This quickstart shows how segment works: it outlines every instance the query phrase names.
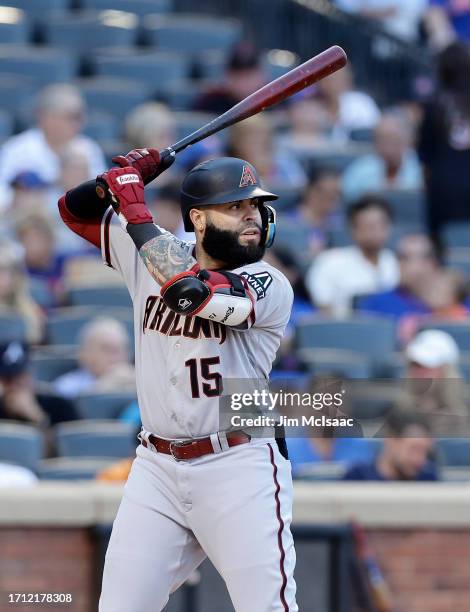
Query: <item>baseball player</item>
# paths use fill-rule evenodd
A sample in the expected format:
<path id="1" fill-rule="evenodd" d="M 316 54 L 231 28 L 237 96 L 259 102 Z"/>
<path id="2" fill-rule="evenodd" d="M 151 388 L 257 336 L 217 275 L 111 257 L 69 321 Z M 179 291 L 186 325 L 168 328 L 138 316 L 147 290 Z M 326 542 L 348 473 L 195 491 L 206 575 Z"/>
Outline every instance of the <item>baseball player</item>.
<path id="1" fill-rule="evenodd" d="M 292 489 L 291 468 L 283 446 L 271 430 L 262 438 L 245 429 L 220 428 L 219 401 L 224 379 L 267 379 L 290 314 L 294 294 L 287 278 L 261 258 L 275 234 L 275 212 L 266 202 L 278 197 L 264 190 L 254 167 L 244 160 L 228 157 L 203 162 L 190 171 L 182 183 L 181 206 L 186 231 L 195 231 L 196 243 L 184 243 L 155 223 L 144 201 L 144 187 L 172 163 L 172 158 L 161 159 L 156 150 L 142 149 L 114 159 L 120 166 L 68 192 L 59 202 L 60 214 L 69 228 L 100 248 L 105 263 L 122 274 L 133 300 L 137 388 L 143 426 L 140 441 L 114 525 L 106 557 L 99 612 L 161 611 L 170 597 L 207 555 L 225 581 L 236 612 L 296 612 L 294 571 L 295 553 L 291 531 Z"/>

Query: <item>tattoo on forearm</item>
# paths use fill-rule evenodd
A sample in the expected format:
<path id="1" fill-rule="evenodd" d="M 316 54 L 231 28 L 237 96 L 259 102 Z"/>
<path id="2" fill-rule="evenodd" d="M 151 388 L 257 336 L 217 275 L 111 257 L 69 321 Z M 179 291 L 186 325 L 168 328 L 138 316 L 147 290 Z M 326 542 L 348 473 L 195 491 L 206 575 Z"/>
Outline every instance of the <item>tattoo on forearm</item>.
<path id="1" fill-rule="evenodd" d="M 192 255 L 193 245 L 180 240 L 170 233 L 164 233 L 148 241 L 140 248 L 139 253 L 151 275 L 159 284 L 163 284 L 177 274 L 188 270 L 196 263 L 196 259 Z"/>

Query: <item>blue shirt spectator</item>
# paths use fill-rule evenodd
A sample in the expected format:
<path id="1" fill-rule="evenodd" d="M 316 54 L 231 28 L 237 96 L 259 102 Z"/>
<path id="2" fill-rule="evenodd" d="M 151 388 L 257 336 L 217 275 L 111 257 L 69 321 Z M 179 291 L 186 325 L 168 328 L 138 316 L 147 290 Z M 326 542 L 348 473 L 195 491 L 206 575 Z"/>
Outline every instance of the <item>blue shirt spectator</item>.
<path id="1" fill-rule="evenodd" d="M 343 477 L 343 480 L 360 481 L 390 481 L 391 479 L 385 476 L 379 469 L 375 463 L 363 463 L 352 466 Z M 438 481 L 438 476 L 434 463 L 429 462 L 414 476 L 413 481 Z"/>

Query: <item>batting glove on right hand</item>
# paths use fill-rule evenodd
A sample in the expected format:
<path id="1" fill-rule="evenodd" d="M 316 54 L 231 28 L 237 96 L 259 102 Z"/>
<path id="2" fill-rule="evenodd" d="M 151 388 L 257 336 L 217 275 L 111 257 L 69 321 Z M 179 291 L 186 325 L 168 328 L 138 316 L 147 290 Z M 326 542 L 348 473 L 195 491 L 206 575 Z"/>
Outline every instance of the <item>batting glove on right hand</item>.
<path id="1" fill-rule="evenodd" d="M 114 168 L 97 177 L 96 182 L 96 190 L 99 197 L 107 199 L 118 215 L 122 225 L 126 230 L 127 224 L 132 224 L 153 223 L 153 218 L 145 203 L 144 194 L 144 184 L 141 176 L 131 165 L 123 168 Z"/>
<path id="2" fill-rule="evenodd" d="M 158 150 L 150 148 L 144 148 L 142 149 L 134 149 L 125 155 L 112 158 L 112 161 L 123 168 L 131 166 L 138 171 L 142 178 L 145 186 L 150 183 L 172 165 L 175 160 L 175 154 L 161 156 Z"/>

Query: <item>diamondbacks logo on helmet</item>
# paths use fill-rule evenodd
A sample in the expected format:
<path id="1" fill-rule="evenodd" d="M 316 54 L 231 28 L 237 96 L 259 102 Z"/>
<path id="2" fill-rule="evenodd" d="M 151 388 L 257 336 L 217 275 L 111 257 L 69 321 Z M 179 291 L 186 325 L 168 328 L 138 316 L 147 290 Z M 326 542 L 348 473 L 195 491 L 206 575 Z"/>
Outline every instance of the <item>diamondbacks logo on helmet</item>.
<path id="1" fill-rule="evenodd" d="M 242 188 L 251 185 L 257 185 L 257 181 L 255 176 L 253 172 L 249 166 L 245 165 L 243 167 L 242 175 L 240 180 L 239 187 Z"/>

